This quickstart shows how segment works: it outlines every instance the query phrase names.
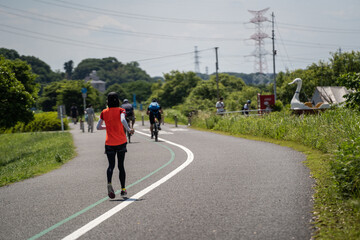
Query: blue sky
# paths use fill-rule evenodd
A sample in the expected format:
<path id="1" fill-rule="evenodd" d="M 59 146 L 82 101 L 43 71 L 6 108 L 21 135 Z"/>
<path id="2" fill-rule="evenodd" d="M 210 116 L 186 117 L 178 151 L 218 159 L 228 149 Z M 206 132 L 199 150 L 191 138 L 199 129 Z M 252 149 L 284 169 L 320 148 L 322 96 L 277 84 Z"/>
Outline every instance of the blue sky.
<path id="1" fill-rule="evenodd" d="M 215 73 L 215 47 L 218 47 L 219 61 L 219 72 L 239 72 L 250 73 L 259 68 L 255 63 L 257 59 L 253 55 L 256 48 L 255 41 L 249 38 L 256 32 L 256 25 L 248 22 L 254 17 L 248 10 L 256 11 L 269 8 L 263 15 L 271 21 L 271 14 L 275 14 L 275 47 L 277 51 L 276 64 L 276 72 L 304 68 L 320 60 L 329 61 L 331 51 L 360 51 L 360 0 L 316 0 L 312 1 L 274 0 L 270 1 L 260 0 L 136 0 L 132 1 L 118 0 L 79 0 L 75 1 L 65 0 L 0 0 L 0 47 L 14 49 L 22 55 L 35 56 L 46 62 L 54 71 L 58 70 L 63 71 L 63 64 L 72 59 L 76 65 L 83 59 L 94 58 L 114 57 L 123 63 L 138 61 L 142 69 L 152 76 L 160 76 L 173 70 L 186 71 L 195 71 L 194 49 L 197 45 L 200 73 Z M 264 72 L 272 73 L 273 69 L 271 38 L 265 38 L 262 50 L 268 54 L 263 65 Z M 262 23 L 262 31 L 271 36 L 271 22 L 267 21 Z"/>

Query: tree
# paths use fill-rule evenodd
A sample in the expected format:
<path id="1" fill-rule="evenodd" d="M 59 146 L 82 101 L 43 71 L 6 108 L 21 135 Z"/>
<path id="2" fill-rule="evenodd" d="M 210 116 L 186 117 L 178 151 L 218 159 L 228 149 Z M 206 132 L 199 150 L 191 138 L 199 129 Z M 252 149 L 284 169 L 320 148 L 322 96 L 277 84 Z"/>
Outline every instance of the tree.
<path id="1" fill-rule="evenodd" d="M 20 56 L 17 51 L 12 49 L 0 48 L 0 55 L 3 55 L 6 59 L 13 60 L 20 58 Z"/>
<path id="2" fill-rule="evenodd" d="M 6 59 L 13 60 L 19 59 L 24 61 L 31 66 L 31 69 L 33 73 L 37 75 L 36 82 L 38 83 L 45 84 L 50 82 L 59 81 L 62 79 L 61 73 L 56 73 L 51 70 L 50 66 L 41 60 L 33 56 L 23 56 L 25 55 L 20 56 L 17 51 L 16 51 L 12 49 L 0 48 L 0 55 L 3 55 Z"/>
<path id="3" fill-rule="evenodd" d="M 165 83 L 161 86 L 161 91 L 156 92 L 157 96 L 161 102 L 162 107 L 170 107 L 175 106 L 184 102 L 186 98 L 194 87 L 199 83 L 197 82 L 203 81 L 193 72 L 184 72 L 182 73 L 178 71 L 172 71 L 172 72 L 164 75 L 165 79 Z M 152 98 L 155 97 L 154 94 L 150 97 Z"/>
<path id="4" fill-rule="evenodd" d="M 38 102 L 38 104 L 44 112 L 53 111 L 55 111 L 57 108 L 57 98 L 58 92 L 56 91 L 62 87 L 62 86 L 61 82 L 53 82 L 55 83 L 51 83 L 44 87 L 42 95 L 39 99 Z"/>
<path id="5" fill-rule="evenodd" d="M 26 62 L 31 66 L 32 72 L 36 74 L 37 75 L 36 82 L 39 83 L 44 84 L 56 81 L 60 81 L 62 78 L 61 74 L 56 73 L 51 70 L 50 66 L 43 61 L 36 57 L 32 56 L 21 56 L 20 59 Z"/>
<path id="6" fill-rule="evenodd" d="M 67 80 L 68 78 L 68 80 L 72 78 L 73 66 L 73 61 L 71 60 L 69 61 L 64 63 L 64 67 L 66 78 Z"/>
<path id="7" fill-rule="evenodd" d="M 100 95 L 98 91 L 92 87 L 90 83 L 86 83 L 82 80 L 64 80 L 59 82 L 55 82 L 50 84 L 44 88 L 43 96 L 39 100 L 40 105 L 44 111 L 52 111 L 56 110 L 58 105 L 65 105 L 67 115 L 70 115 L 70 109 L 73 103 L 75 103 L 79 110 L 79 114 L 83 115 L 82 109 L 84 109 L 83 100 L 81 90 L 83 88 L 87 88 L 87 93 L 86 104 L 92 104 L 95 109 L 100 109 L 101 105 L 101 100 L 99 96 Z"/>
<path id="8" fill-rule="evenodd" d="M 113 84 L 115 85 L 110 86 L 106 91 L 104 95 L 105 99 L 106 99 L 108 94 L 111 92 L 116 92 L 118 95 L 120 100 L 122 101 L 124 99 L 131 99 L 131 94 L 130 94 L 126 91 L 125 90 L 122 86 L 123 85 L 117 84 Z"/>
<path id="9" fill-rule="evenodd" d="M 332 58 L 330 60 L 332 68 L 336 77 L 340 77 L 343 73 L 344 74 L 352 72 L 360 72 L 360 52 L 358 51 L 354 51 L 350 52 L 346 52 L 342 53 L 337 52 L 332 54 Z"/>
<path id="10" fill-rule="evenodd" d="M 107 88 L 116 83 L 123 83 L 132 82 L 140 80 L 151 82 L 152 80 L 150 76 L 146 72 L 140 68 L 138 63 L 134 62 L 123 64 L 113 57 L 107 57 L 109 58 L 97 59 L 86 59 L 80 62 L 74 70 L 73 79 L 84 79 L 95 69 L 100 79 L 106 82 Z"/>
<path id="11" fill-rule="evenodd" d="M 346 99 L 346 105 L 351 108 L 356 109 L 360 111 L 360 73 L 350 72 L 352 73 L 347 73 L 342 75 L 338 80 L 341 85 L 346 87 L 351 90 L 353 90 L 354 91 L 344 96 Z"/>
<path id="12" fill-rule="evenodd" d="M 21 75 L 19 69 L 13 66 L 13 61 L 7 60 L 3 57 L 0 57 L 0 115 L 2 116 L 0 119 L 0 128 L 8 128 L 14 126 L 18 121 L 22 122 L 27 123 L 33 119 L 33 114 L 30 109 L 33 105 L 35 101 L 31 93 L 28 92 L 22 82 L 17 79 L 16 76 L 22 75 L 23 78 L 32 79 L 31 73 L 26 71 Z M 12 71 L 15 69 L 17 70 L 17 74 Z M 25 76 L 26 74 L 30 74 L 30 76 Z"/>
<path id="13" fill-rule="evenodd" d="M 5 63 L 15 75 L 15 78 L 22 83 L 25 88 L 25 91 L 32 95 L 32 96 L 35 100 L 38 96 L 39 88 L 39 84 L 36 83 L 36 81 L 37 75 L 32 72 L 31 66 L 24 61 L 20 60 L 21 59 L 17 59 L 12 61 L 9 60 L 5 61 Z"/>
<path id="14" fill-rule="evenodd" d="M 141 102 L 145 101 L 150 97 L 152 93 L 151 90 L 151 86 L 154 84 L 143 80 L 139 80 L 133 82 L 121 84 L 121 85 L 123 88 L 130 96 L 131 98 L 135 93 L 137 102 Z"/>

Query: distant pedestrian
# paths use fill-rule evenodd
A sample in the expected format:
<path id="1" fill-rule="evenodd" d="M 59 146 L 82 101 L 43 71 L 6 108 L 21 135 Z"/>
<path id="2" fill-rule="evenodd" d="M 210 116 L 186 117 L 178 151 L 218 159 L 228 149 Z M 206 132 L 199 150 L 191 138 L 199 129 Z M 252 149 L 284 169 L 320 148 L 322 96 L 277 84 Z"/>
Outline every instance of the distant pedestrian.
<path id="1" fill-rule="evenodd" d="M 125 109 L 119 107 L 120 105 L 119 99 L 117 93 L 113 92 L 109 92 L 107 99 L 108 108 L 104 109 L 101 113 L 100 118 L 97 125 L 97 130 L 102 130 L 106 129 L 105 152 L 107 156 L 109 164 L 107 170 L 107 182 L 108 196 L 111 198 L 115 198 L 115 194 L 114 190 L 112 186 L 112 179 L 113 173 L 115 166 L 115 160 L 116 154 L 118 160 L 119 178 L 121 186 L 121 196 L 125 196 L 127 193 L 125 182 L 126 178 L 126 174 L 124 166 L 125 154 L 127 151 L 126 144 L 127 146 L 127 138 L 124 129 L 132 134 L 134 133 L 134 130 L 129 127 L 125 118 Z M 101 125 L 105 121 L 105 126 Z"/>
<path id="2" fill-rule="evenodd" d="M 223 99 L 224 98 L 220 97 L 218 102 L 216 103 L 217 113 L 218 114 L 223 114 L 221 113 L 225 112 L 225 106 L 223 100 Z"/>
<path id="3" fill-rule="evenodd" d="M 88 133 L 89 132 L 93 133 L 94 125 L 95 115 L 94 108 L 93 110 L 91 103 L 88 108 L 85 110 L 85 114 L 87 115 Z"/>
<path id="4" fill-rule="evenodd" d="M 75 103 L 73 103 L 70 110 L 73 123 L 75 124 L 77 123 L 78 111 L 77 107 L 76 107 Z"/>
<path id="5" fill-rule="evenodd" d="M 243 109 L 243 113 L 246 115 L 249 115 L 250 106 L 251 102 L 251 100 L 247 100 L 247 101 L 244 105 Z"/>

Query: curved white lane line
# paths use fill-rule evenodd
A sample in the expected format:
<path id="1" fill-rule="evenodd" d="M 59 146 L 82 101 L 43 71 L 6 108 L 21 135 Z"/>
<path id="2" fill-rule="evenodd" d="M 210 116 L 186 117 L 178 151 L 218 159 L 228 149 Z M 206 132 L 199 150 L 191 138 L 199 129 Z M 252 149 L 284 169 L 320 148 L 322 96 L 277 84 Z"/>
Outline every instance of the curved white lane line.
<path id="1" fill-rule="evenodd" d="M 69 235 L 63 238 L 63 240 L 71 240 L 79 238 L 81 236 L 112 216 L 140 198 L 174 176 L 186 167 L 192 162 L 194 158 L 194 154 L 187 148 L 183 146 L 161 138 L 158 139 L 162 141 L 180 148 L 185 151 L 187 155 L 187 159 L 184 163 L 164 177 L 159 180 L 131 197 L 98 217 L 72 233 Z M 136 132 L 143 135 L 149 136 L 151 135 L 140 132 Z"/>

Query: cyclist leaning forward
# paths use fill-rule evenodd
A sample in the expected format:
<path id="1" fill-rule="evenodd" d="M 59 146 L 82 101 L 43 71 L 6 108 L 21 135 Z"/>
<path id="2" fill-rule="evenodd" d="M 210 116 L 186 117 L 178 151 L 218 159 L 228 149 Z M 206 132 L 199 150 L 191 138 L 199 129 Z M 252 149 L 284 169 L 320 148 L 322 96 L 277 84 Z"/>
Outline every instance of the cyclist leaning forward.
<path id="1" fill-rule="evenodd" d="M 147 110 L 147 115 L 149 115 L 150 125 L 151 138 L 153 138 L 153 125 L 155 122 L 155 116 L 158 120 L 158 129 L 161 130 L 160 123 L 161 125 L 161 113 L 163 113 L 161 107 L 157 101 L 157 100 L 155 97 L 150 104 Z"/>
<path id="2" fill-rule="evenodd" d="M 126 110 L 126 119 L 128 124 L 130 124 L 131 121 L 131 128 L 135 127 L 134 126 L 135 120 L 136 118 L 134 114 L 134 109 L 132 105 L 132 104 L 129 103 L 128 99 L 124 99 L 122 104 L 121 107 L 122 108 Z"/>

